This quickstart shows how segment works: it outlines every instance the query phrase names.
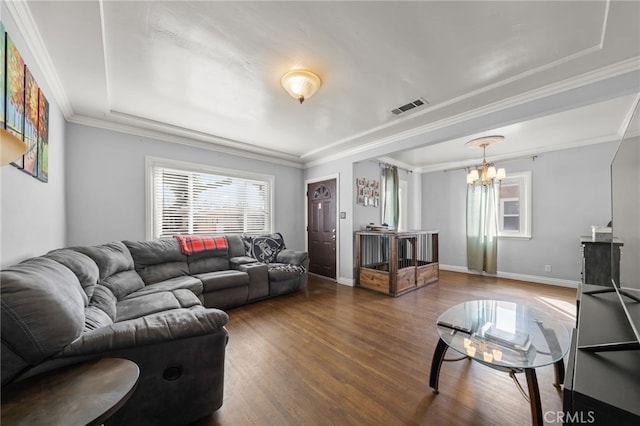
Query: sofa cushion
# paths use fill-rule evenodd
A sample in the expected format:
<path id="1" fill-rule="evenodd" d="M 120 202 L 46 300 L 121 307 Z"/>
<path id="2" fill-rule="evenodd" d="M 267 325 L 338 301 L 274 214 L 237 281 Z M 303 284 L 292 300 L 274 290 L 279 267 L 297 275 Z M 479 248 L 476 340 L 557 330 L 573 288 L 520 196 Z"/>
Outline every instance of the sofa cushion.
<path id="1" fill-rule="evenodd" d="M 38 363 L 62 349 L 82 333 L 85 320 L 84 292 L 76 275 L 66 267 L 52 259 L 41 257 L 30 259 L 0 272 L 1 304 L 1 332 L 2 340 L 24 359 L 32 364 Z M 4 364 L 2 370 L 4 384 L 6 371 Z"/>
<path id="2" fill-rule="evenodd" d="M 226 236 L 228 244 L 228 257 L 230 258 L 242 256 L 250 255 L 250 248 L 247 252 L 244 241 L 244 237 L 238 234 L 228 234 Z"/>
<path id="3" fill-rule="evenodd" d="M 184 276 L 189 275 L 189 269 L 187 263 L 187 257 L 180 250 L 178 242 L 174 239 L 160 239 L 162 240 L 144 241 L 123 241 L 130 251 L 134 261 L 136 270 L 147 285 L 156 283 L 180 276 Z"/>
<path id="4" fill-rule="evenodd" d="M 258 260 L 252 257 L 246 256 L 237 256 L 239 257 L 234 257 L 229 259 L 229 263 L 232 269 L 239 269 L 239 266 L 248 264 L 259 263 Z"/>
<path id="5" fill-rule="evenodd" d="M 272 263 L 268 265 L 268 273 L 270 281 L 282 281 L 290 279 L 296 278 L 302 275 L 305 271 L 304 267 L 297 265 L 278 263 Z"/>
<path id="6" fill-rule="evenodd" d="M 185 308 L 201 305 L 199 300 L 190 290 L 181 289 L 173 291 L 167 291 L 149 294 L 121 301 L 117 303 L 116 307 L 117 313 L 115 322 L 119 322 L 174 309 Z"/>
<path id="7" fill-rule="evenodd" d="M 109 288 L 108 288 L 103 285 L 99 284 L 95 288 L 93 295 L 89 303 L 89 306 L 93 306 L 101 310 L 107 314 L 112 321 L 115 320 L 116 314 L 116 306 L 117 300 Z"/>
<path id="8" fill-rule="evenodd" d="M 180 304 L 172 292 L 165 291 L 157 293 L 149 294 L 117 302 L 116 308 L 116 318 L 115 322 L 120 322 L 164 311 L 181 308 Z"/>
<path id="9" fill-rule="evenodd" d="M 263 263 L 271 263 L 275 261 L 278 254 L 281 250 L 285 248 L 284 239 L 280 233 L 271 234 L 271 235 L 252 237 L 252 257 Z"/>
<path id="10" fill-rule="evenodd" d="M 99 280 L 99 270 L 97 264 L 89 257 L 77 251 L 68 249 L 59 249 L 49 252 L 45 257 L 55 260 L 70 269 L 77 277 L 85 293 L 85 306 L 87 306 L 90 298 L 92 297 L 94 289 Z"/>
<path id="11" fill-rule="evenodd" d="M 196 306 L 201 306 L 202 304 L 200 300 L 194 293 L 189 290 L 183 289 L 173 290 L 172 292 L 178 301 L 182 308 L 190 308 Z"/>
<path id="12" fill-rule="evenodd" d="M 144 287 L 144 283 L 142 279 L 135 270 L 130 270 L 126 271 L 123 271 L 110 276 L 105 279 L 100 281 L 100 284 L 110 289 L 114 296 L 119 300 L 136 291 Z"/>
<path id="13" fill-rule="evenodd" d="M 143 295 L 173 290 L 184 289 L 191 291 L 196 297 L 203 293 L 203 283 L 197 278 L 189 276 L 184 276 L 182 277 L 177 277 L 167 280 L 146 286 L 126 296 L 124 299 L 128 299 L 137 297 Z"/>
<path id="14" fill-rule="evenodd" d="M 90 257 L 98 266 L 100 274 L 100 281 L 119 272 L 134 269 L 133 259 L 127 247 L 121 242 L 113 242 L 98 246 L 85 246 L 71 247 L 70 249 L 80 252 Z"/>
<path id="15" fill-rule="evenodd" d="M 211 251 L 200 253 L 194 255 L 188 256 L 188 261 L 189 271 L 192 275 L 196 274 L 219 271 L 230 269 L 230 266 L 226 250 L 221 252 Z"/>
<path id="16" fill-rule="evenodd" d="M 204 288 L 203 292 L 205 293 L 234 287 L 247 286 L 249 283 L 249 278 L 248 273 L 234 270 L 228 270 L 224 271 L 212 272 L 196 275 L 196 277 L 202 281 Z"/>
<path id="17" fill-rule="evenodd" d="M 83 332 L 87 332 L 95 330 L 109 325 L 113 323 L 113 319 L 104 311 L 100 309 L 96 306 L 89 306 L 85 308 L 85 323 Z"/>
<path id="18" fill-rule="evenodd" d="M 126 321 L 117 322 L 92 332 L 85 333 L 65 348 L 57 357 L 76 357 L 102 353 L 122 349 L 133 348 L 190 337 L 203 335 L 222 330 L 228 320 L 228 316 L 225 312 L 215 309 L 206 309 L 201 306 L 194 306 L 189 308 L 176 309 Z M 153 364 L 153 359 L 148 362 Z"/>

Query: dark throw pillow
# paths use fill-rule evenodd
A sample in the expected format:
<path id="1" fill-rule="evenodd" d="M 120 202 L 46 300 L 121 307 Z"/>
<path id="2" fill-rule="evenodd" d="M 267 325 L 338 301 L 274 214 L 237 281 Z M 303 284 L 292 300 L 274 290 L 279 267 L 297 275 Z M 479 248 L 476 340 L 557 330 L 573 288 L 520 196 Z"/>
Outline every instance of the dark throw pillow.
<path id="1" fill-rule="evenodd" d="M 265 236 L 257 236 L 252 238 L 252 257 L 263 263 L 271 263 L 275 262 L 278 253 L 285 248 L 284 240 L 280 232 Z"/>

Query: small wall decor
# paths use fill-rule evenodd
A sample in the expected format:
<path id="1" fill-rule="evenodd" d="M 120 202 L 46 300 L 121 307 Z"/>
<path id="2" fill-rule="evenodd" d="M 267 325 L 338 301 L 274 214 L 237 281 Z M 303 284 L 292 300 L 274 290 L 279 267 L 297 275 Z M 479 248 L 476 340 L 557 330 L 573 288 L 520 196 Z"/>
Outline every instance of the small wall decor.
<path id="1" fill-rule="evenodd" d="M 48 138 L 49 104 L 8 33 L 6 33 L 4 25 L 0 21 L 0 125 L 22 139 L 27 144 L 27 152 L 11 164 L 43 182 L 48 182 Z"/>
<path id="2" fill-rule="evenodd" d="M 356 178 L 357 190 L 357 204 L 361 205 L 366 206 L 378 207 L 380 200 L 380 189 L 379 182 L 375 180 L 370 180 L 363 178 Z"/>
<path id="3" fill-rule="evenodd" d="M 25 65 L 25 97 L 24 124 L 23 139 L 27 146 L 27 150 L 24 155 L 23 167 L 23 171 L 37 177 L 37 162 L 38 134 L 37 130 L 38 118 L 38 96 L 39 88 L 29 69 Z"/>
<path id="4" fill-rule="evenodd" d="M 13 133 L 20 138 L 23 139 L 24 101 L 25 88 L 24 83 L 24 73 L 25 69 L 24 62 L 20 54 L 7 33 L 6 38 L 6 84 L 5 103 L 6 107 L 5 128 Z M 21 169 L 23 168 L 23 156 L 11 164 Z"/>

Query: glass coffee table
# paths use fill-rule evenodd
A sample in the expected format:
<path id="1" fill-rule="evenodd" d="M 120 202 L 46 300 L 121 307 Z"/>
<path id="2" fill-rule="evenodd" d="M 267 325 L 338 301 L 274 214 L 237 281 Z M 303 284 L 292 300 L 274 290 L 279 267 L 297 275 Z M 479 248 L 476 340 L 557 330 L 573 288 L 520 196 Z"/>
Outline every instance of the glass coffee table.
<path id="1" fill-rule="evenodd" d="M 532 310 L 524 304 L 497 300 L 476 300 L 453 306 L 439 317 L 436 326 L 440 337 L 433 356 L 430 375 L 430 386 L 438 393 L 439 374 L 443 361 L 455 361 L 469 358 L 495 369 L 507 372 L 514 381 L 522 394 L 530 403 L 533 425 L 542 425 L 543 421 L 539 390 L 535 368 L 553 364 L 555 369 L 555 387 L 563 385 L 565 372 L 563 359 L 568 350 L 570 342 L 569 332 L 565 326 L 541 312 Z M 527 382 L 528 394 L 519 383 L 515 374 L 524 372 Z M 445 354 L 450 347 L 463 356 L 455 359 L 445 359 Z"/>

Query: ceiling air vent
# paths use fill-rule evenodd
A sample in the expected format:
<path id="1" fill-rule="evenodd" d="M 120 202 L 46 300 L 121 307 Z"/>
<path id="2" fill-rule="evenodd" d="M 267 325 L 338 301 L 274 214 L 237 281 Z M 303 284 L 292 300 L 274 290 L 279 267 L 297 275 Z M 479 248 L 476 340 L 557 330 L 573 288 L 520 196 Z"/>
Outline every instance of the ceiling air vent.
<path id="1" fill-rule="evenodd" d="M 429 102 L 423 98 L 419 98 L 409 103 L 396 108 L 391 111 L 394 115 L 399 115 L 406 112 L 418 107 L 429 104 Z"/>

